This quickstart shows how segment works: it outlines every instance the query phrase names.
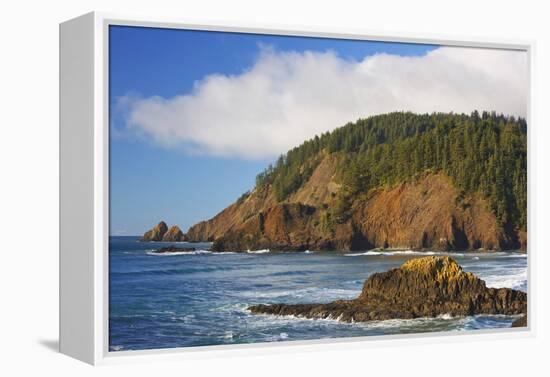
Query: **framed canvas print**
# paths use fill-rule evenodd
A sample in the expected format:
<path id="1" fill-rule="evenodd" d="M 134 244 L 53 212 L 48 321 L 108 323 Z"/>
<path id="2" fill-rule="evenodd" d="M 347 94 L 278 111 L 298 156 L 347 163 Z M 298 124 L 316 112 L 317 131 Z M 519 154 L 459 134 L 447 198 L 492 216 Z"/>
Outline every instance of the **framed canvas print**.
<path id="1" fill-rule="evenodd" d="M 264 29 L 233 25 L 200 25 L 90 13 L 60 25 L 60 202 L 61 231 L 60 270 L 60 351 L 90 363 L 170 354 L 178 357 L 190 351 L 225 352 L 341 342 L 404 341 L 429 336 L 515 336 L 532 332 L 529 230 L 529 139 L 531 135 L 531 43 L 450 40 L 349 31 Z"/>

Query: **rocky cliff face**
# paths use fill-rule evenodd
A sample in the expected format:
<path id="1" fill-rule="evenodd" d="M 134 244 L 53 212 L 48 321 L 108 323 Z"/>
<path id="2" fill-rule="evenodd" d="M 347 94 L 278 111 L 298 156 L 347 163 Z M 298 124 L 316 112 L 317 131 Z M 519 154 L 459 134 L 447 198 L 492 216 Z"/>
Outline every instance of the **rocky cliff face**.
<path id="1" fill-rule="evenodd" d="M 250 227 L 249 221 L 256 222 L 259 214 L 263 213 L 263 217 L 275 207 L 283 207 L 287 204 L 299 204 L 315 208 L 329 205 L 341 186 L 334 181 L 338 160 L 337 156 L 327 155 L 322 160 L 313 173 L 309 180 L 285 201 L 281 203 L 277 202 L 271 188 L 256 189 L 228 207 L 209 220 L 200 222 L 188 229 L 187 236 L 190 241 L 213 241 L 223 236 L 237 237 L 240 229 Z"/>
<path id="2" fill-rule="evenodd" d="M 488 250 L 515 248 L 520 246 L 514 233 L 509 235 L 498 224 L 487 203 L 479 196 L 461 197 L 449 179 L 441 174 L 427 174 L 422 177 L 407 181 L 391 189 L 383 189 L 373 194 L 370 200 L 356 202 L 353 210 L 352 221 L 361 234 L 371 244 L 378 247 L 395 246 L 417 249 L 456 250 L 471 250 L 480 248 Z"/>
<path id="3" fill-rule="evenodd" d="M 186 237 L 191 241 L 214 241 L 213 248 L 218 251 L 242 251 L 258 249 L 284 250 L 361 250 L 380 247 L 445 250 L 489 250 L 526 248 L 526 238 L 521 232 L 499 226 L 486 201 L 480 196 L 463 194 L 458 191 L 447 176 L 428 172 L 405 181 L 393 187 L 382 187 L 351 199 L 345 216 L 337 218 L 334 213 L 341 187 L 337 178 L 338 156 L 327 154 L 319 164 L 307 182 L 283 202 L 277 202 L 269 187 L 255 191 L 225 209 L 213 218 L 199 223 L 189 229 Z"/>
<path id="4" fill-rule="evenodd" d="M 291 315 L 309 318 L 326 318 L 339 319 L 346 322 L 357 322 L 400 318 L 405 319 L 424 317 L 433 317 L 445 314 L 456 316 L 463 316 L 479 314 L 494 314 L 515 315 L 527 312 L 527 293 L 506 288 L 487 288 L 484 281 L 478 278 L 474 274 L 464 271 L 451 257 L 425 257 L 408 261 L 400 267 L 386 272 L 373 274 L 366 280 L 361 294 L 355 300 L 340 300 L 325 304 L 300 304 L 296 305 L 280 304 L 251 306 L 249 310 L 255 314 Z"/>

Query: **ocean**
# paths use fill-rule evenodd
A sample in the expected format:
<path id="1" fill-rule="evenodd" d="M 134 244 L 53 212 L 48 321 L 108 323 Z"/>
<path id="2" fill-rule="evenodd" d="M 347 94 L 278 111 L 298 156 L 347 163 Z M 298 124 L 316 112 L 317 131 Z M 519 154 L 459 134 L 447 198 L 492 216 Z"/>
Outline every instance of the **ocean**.
<path id="1" fill-rule="evenodd" d="M 406 260 L 420 256 L 439 254 L 435 252 L 392 251 L 369 251 L 344 254 L 331 252 L 288 252 L 220 253 L 208 252 L 209 243 L 176 243 L 182 247 L 195 247 L 197 251 L 168 254 L 153 254 L 152 250 L 175 243 L 140 243 L 137 237 L 111 237 L 109 245 L 109 346 L 111 351 L 152 349 L 216 345 L 349 337 L 445 331 L 463 331 L 481 329 L 508 328 L 517 316 L 486 316 L 422 318 L 409 320 L 392 320 L 350 324 L 331 320 L 317 320 L 249 314 L 246 309 L 250 305 L 264 303 L 319 303 L 355 298 L 360 292 L 364 282 L 373 272 L 381 272 L 399 266 Z M 451 256 L 467 271 L 473 272 L 486 282 L 488 287 L 506 287 L 527 291 L 527 259 L 525 254 L 515 252 L 465 253 L 444 253 Z"/>

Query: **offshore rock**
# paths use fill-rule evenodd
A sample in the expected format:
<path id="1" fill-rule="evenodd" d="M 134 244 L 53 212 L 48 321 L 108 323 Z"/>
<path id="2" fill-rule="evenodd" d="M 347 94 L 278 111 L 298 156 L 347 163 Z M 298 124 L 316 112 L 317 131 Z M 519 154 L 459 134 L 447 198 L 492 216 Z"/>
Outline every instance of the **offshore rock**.
<path id="1" fill-rule="evenodd" d="M 168 228 L 165 222 L 164 221 L 160 221 L 155 227 L 148 231 L 144 233 L 145 234 L 141 237 L 140 241 L 144 242 L 157 241 L 155 242 L 161 241 L 168 230 Z"/>
<path id="2" fill-rule="evenodd" d="M 185 240 L 185 237 L 183 233 L 180 228 L 176 225 L 174 225 L 166 232 L 162 238 L 163 243 L 164 242 L 180 242 Z"/>
<path id="3" fill-rule="evenodd" d="M 192 247 L 178 247 L 171 245 L 173 246 L 164 247 L 153 251 L 153 253 L 160 254 L 178 253 L 183 252 L 191 252 L 196 251 L 196 248 Z"/>
<path id="4" fill-rule="evenodd" d="M 527 312 L 527 293 L 507 288 L 487 288 L 485 282 L 470 272 L 465 272 L 451 257 L 431 256 L 407 261 L 400 267 L 385 272 L 372 274 L 364 284 L 362 292 L 355 300 L 340 300 L 323 304 L 287 304 L 255 305 L 248 308 L 252 314 L 289 315 L 317 319 L 338 319 L 345 322 L 361 322 L 375 320 L 400 319 L 409 319 L 421 317 L 435 317 L 441 315 L 464 316 L 479 314 L 492 314 L 515 315 Z"/>

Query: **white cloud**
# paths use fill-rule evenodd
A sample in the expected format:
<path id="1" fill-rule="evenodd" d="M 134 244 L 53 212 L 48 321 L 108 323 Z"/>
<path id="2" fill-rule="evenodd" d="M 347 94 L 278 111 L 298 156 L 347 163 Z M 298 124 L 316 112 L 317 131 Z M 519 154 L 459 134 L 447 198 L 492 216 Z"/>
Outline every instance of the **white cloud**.
<path id="1" fill-rule="evenodd" d="M 383 54 L 368 56 L 359 62 L 342 59 L 333 52 L 282 52 L 263 47 L 255 64 L 242 74 L 229 76 L 216 74 L 209 75 L 196 83 L 191 93 L 169 98 L 155 97 L 125 100 L 129 110 L 127 122 L 128 129 L 164 147 L 181 148 L 188 152 L 251 159 L 275 157 L 314 135 L 333 129 L 361 117 L 394 111 L 433 112 L 466 112 L 487 110 L 522 116 L 526 115 L 528 86 L 526 52 L 450 47 L 442 47 L 417 58 Z"/>

